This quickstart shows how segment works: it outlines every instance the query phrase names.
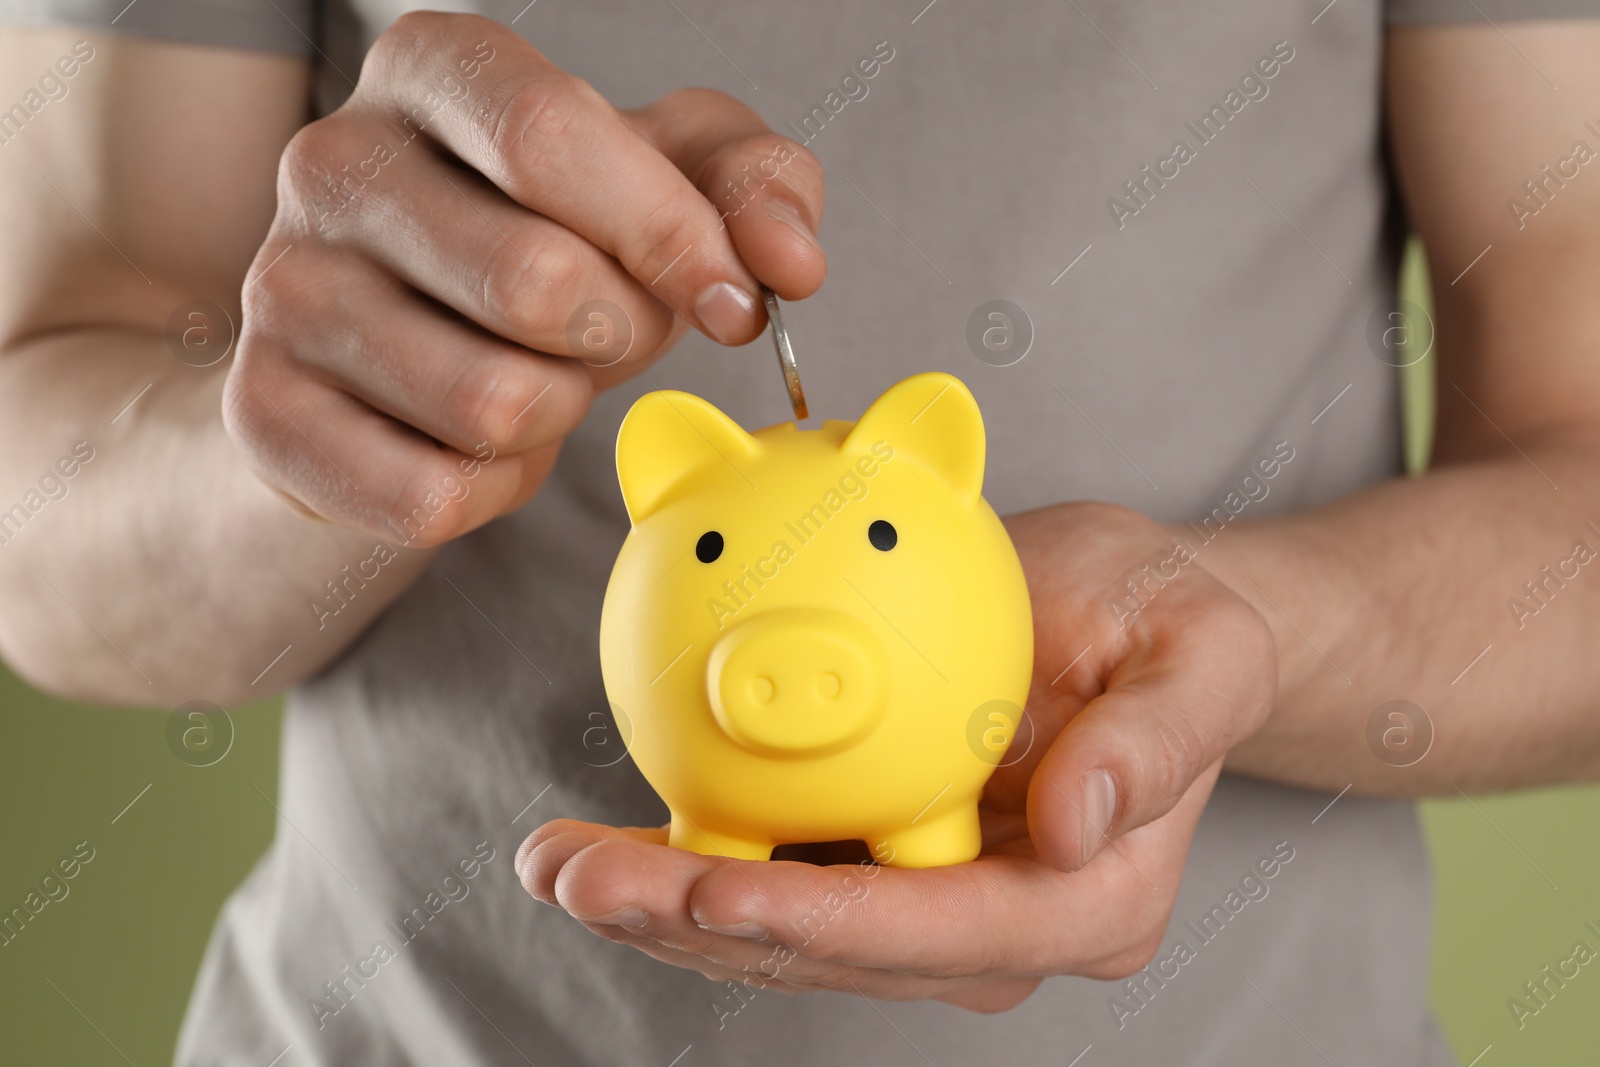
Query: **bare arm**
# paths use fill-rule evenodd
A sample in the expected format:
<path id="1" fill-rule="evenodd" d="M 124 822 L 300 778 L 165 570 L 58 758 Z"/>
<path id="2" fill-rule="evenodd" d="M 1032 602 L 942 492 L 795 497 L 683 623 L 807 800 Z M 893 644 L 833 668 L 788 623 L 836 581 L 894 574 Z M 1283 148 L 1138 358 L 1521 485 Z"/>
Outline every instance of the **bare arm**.
<path id="1" fill-rule="evenodd" d="M 295 59 L 117 39 L 53 28 L 0 33 L 0 69 L 36 77 L 88 36 L 94 54 L 69 81 L 69 95 L 44 107 L 0 151 L 0 331 L 0 508 L 24 507 L 0 526 L 0 648 L 15 669 L 46 687 L 92 699 L 154 703 L 268 692 L 334 654 L 361 630 L 357 619 L 292 653 L 252 690 L 251 683 L 310 618 L 306 602 L 345 564 L 365 557 L 370 537 L 330 525 L 312 525 L 282 505 L 249 471 L 225 435 L 219 408 L 227 362 L 203 369 L 179 361 L 163 338 L 171 312 L 189 300 L 210 299 L 239 324 L 241 283 L 272 218 L 277 157 L 306 116 L 307 65 Z M 28 512 L 28 493 L 53 471 L 67 495 Z M 65 479 L 56 464 L 84 441 L 93 458 Z M 351 613 L 371 616 L 392 594 L 378 593 Z"/>
<path id="2" fill-rule="evenodd" d="M 1275 631 L 1280 661 L 1278 706 L 1264 728 L 1232 752 L 1227 766 L 1239 771 L 1337 790 L 1413 793 L 1506 787 L 1600 776 L 1600 660 L 1592 652 L 1600 626 L 1600 563 L 1579 563 L 1600 553 L 1600 222 L 1600 164 L 1572 161 L 1576 141 L 1600 153 L 1600 135 L 1584 124 L 1600 116 L 1600 24 L 1535 22 L 1502 26 L 1515 48 L 1490 27 L 1407 28 L 1389 34 L 1389 115 L 1402 192 L 1433 269 L 1437 327 L 1439 426 L 1432 470 L 1424 477 L 1396 480 L 1309 514 L 1232 529 L 1200 551 L 1200 562 L 1260 609 Z M 1431 753 L 1414 766 L 1397 769 L 1374 757 L 1366 738 L 1367 718 L 1394 698 L 1412 701 L 1426 712 L 1436 733 Z M 1543 208 L 1523 188 L 1566 160 L 1567 180 L 1547 184 Z M 1522 219 L 1507 204 L 1511 196 L 1540 211 Z M 1490 244 L 1493 249 L 1451 283 Z"/>

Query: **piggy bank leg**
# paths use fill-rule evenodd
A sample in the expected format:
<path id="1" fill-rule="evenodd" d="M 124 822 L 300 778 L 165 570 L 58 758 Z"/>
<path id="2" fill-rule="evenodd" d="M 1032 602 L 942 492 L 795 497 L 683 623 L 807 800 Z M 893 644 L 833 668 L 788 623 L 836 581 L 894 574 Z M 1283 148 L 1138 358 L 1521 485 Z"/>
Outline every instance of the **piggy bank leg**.
<path id="1" fill-rule="evenodd" d="M 671 816 L 669 839 L 670 846 L 706 855 L 746 860 L 769 860 L 774 846 L 771 842 L 759 842 L 724 834 L 703 825 L 695 823 L 673 809 Z"/>
<path id="2" fill-rule="evenodd" d="M 874 856 L 881 864 L 898 867 L 921 868 L 949 865 L 974 860 L 981 850 L 981 836 L 976 801 L 933 816 L 924 817 L 911 827 L 890 833 L 869 844 Z"/>

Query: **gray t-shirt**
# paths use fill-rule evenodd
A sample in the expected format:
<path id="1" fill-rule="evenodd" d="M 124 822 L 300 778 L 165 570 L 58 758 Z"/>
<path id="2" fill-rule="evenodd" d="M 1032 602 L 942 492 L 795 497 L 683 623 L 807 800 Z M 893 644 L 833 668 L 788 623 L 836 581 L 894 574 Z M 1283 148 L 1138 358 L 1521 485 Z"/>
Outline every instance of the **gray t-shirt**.
<path id="1" fill-rule="evenodd" d="M 813 412 L 852 419 L 891 382 L 930 368 L 958 374 L 978 396 L 990 433 L 986 496 L 1001 514 L 1077 497 L 1118 501 L 1170 521 L 1241 508 L 1245 518 L 1307 508 L 1399 472 L 1396 372 L 1368 350 L 1369 320 L 1391 303 L 1401 222 L 1382 143 L 1379 75 L 1384 23 L 1596 13 L 1570 0 L 1355 0 L 978 4 L 968 0 L 850 3 L 469 0 L 447 6 L 496 16 L 622 107 L 689 85 L 712 85 L 746 100 L 774 128 L 808 140 L 828 171 L 828 285 L 788 311 Z M 872 1064 L 1449 1064 L 1426 1002 L 1431 883 L 1412 804 L 1222 779 L 1200 825 L 1161 956 L 1171 962 L 1135 985 L 1052 978 L 1014 1012 L 984 1017 L 938 1003 L 874 1004 L 854 995 L 735 991 L 598 938 L 523 893 L 510 866 L 518 841 L 541 821 L 561 815 L 618 824 L 659 824 L 666 811 L 620 751 L 599 678 L 597 632 L 604 583 L 627 528 L 611 456 L 619 418 L 642 391 L 667 386 L 703 395 L 750 428 L 790 417 L 767 339 L 725 350 L 694 334 L 646 375 L 601 397 L 530 505 L 455 543 L 337 664 L 293 693 L 286 714 L 277 840 L 219 919 L 181 1039 L 180 1064 L 522 1063 L 559 1065 Z M 309 54 L 317 64 L 319 111 L 338 106 L 370 43 L 408 5 L 395 0 L 143 0 L 117 18 L 121 32 Z M 974 355 L 968 319 L 993 299 L 1013 301 L 1032 323 L 1029 349 Z M 108 24 L 124 0 L 0 0 L 0 19 Z M 1291 453 L 1270 481 L 1243 482 L 1261 459 Z M 878 53 L 875 76 L 840 84 L 860 59 Z"/>

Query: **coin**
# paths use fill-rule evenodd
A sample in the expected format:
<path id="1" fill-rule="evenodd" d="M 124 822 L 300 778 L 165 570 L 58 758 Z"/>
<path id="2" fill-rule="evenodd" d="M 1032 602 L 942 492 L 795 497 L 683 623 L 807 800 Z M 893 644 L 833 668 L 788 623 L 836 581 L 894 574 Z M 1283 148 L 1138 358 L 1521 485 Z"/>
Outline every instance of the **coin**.
<path id="1" fill-rule="evenodd" d="M 776 351 L 794 412 L 798 421 L 807 418 L 808 411 L 791 343 L 783 322 L 780 308 L 776 296 L 771 289 L 763 286 L 761 291 L 772 329 Z"/>

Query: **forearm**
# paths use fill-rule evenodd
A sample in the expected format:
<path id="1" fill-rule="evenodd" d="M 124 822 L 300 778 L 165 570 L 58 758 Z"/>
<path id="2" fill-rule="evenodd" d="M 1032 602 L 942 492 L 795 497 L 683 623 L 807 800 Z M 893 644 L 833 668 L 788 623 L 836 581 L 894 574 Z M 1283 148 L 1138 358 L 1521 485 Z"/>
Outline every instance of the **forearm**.
<path id="1" fill-rule="evenodd" d="M 1500 788 L 1600 775 L 1600 663 L 1589 647 L 1600 623 L 1600 568 L 1580 563 L 1600 550 L 1600 428 L 1567 426 L 1437 468 L 1423 477 L 1390 481 L 1326 507 L 1283 519 L 1232 525 L 1208 544 L 1187 527 L 1172 528 L 1197 550 L 1197 561 L 1257 607 L 1273 628 L 1279 657 L 1279 691 L 1274 714 L 1260 731 L 1234 749 L 1227 766 L 1234 771 L 1316 787 L 1410 794 Z M 1432 748 L 1412 765 L 1419 752 L 1380 759 L 1369 741 L 1368 720 L 1381 705 L 1398 698 L 1419 706 L 1433 726 Z"/>
<path id="2" fill-rule="evenodd" d="M 54 333 L 16 345 L 0 362 L 0 603 L 0 652 L 19 673 L 52 690 L 92 700 L 169 705 L 196 698 L 225 703 L 268 694 L 310 674 L 337 655 L 419 572 L 431 553 L 405 549 L 400 533 L 387 541 L 398 551 L 380 565 L 372 562 L 377 538 L 299 516 L 249 471 L 222 427 L 220 399 L 225 364 L 200 370 L 175 360 L 160 336 L 126 330 L 85 330 Z"/>
<path id="3" fill-rule="evenodd" d="M 296 58 L 92 34 L 78 26 L 0 30 L 0 69 L 54 69 L 58 56 L 77 56 L 70 101 L 6 145 L 0 169 L 0 389 L 0 652 L 18 672 L 50 690 L 96 701 L 168 705 L 196 698 L 222 703 L 271 693 L 310 673 L 339 653 L 423 566 L 422 554 L 401 552 L 372 579 L 347 579 L 372 557 L 375 538 L 304 518 L 262 485 L 224 430 L 221 399 L 228 362 L 197 368 L 177 358 L 164 335 L 175 308 L 201 297 L 224 303 L 238 333 L 241 289 L 275 210 L 274 177 L 284 145 L 305 120 L 308 65 Z M 305 428 L 331 449 L 336 435 L 301 418 Z M 211 151 L 194 152 L 194 130 L 209 130 Z"/>

